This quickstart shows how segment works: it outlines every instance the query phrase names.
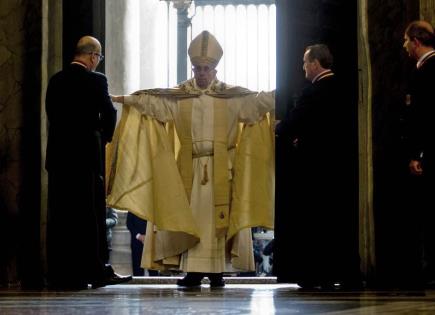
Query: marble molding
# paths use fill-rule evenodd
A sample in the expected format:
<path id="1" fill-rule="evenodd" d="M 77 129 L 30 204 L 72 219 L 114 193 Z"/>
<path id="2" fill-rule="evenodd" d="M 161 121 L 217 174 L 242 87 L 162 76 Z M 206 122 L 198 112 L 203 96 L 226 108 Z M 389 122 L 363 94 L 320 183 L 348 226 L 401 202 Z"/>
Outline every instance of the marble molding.
<path id="1" fill-rule="evenodd" d="M 359 0 L 358 5 L 358 54 L 359 84 L 360 88 L 358 106 L 358 122 L 359 128 L 358 133 L 359 155 L 359 175 L 360 179 L 359 196 L 359 236 L 360 240 L 359 250 L 361 261 L 361 270 L 366 278 L 371 278 L 375 263 L 375 246 L 374 233 L 373 210 L 373 163 L 372 158 L 373 154 L 372 141 L 372 99 L 371 65 L 369 56 L 367 2 L 367 0 Z"/>

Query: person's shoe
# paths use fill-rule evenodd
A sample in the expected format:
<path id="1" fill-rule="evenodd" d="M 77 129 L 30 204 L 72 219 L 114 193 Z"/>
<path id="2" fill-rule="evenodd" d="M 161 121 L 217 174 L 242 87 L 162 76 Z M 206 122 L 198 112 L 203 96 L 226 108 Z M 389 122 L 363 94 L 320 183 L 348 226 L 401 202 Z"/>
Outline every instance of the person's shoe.
<path id="1" fill-rule="evenodd" d="M 210 280 L 210 287 L 213 288 L 221 288 L 225 286 L 225 280 L 222 278 L 215 280 Z"/>
<path id="2" fill-rule="evenodd" d="M 132 281 L 132 276 L 130 275 L 123 276 L 115 273 L 114 273 L 106 279 L 106 285 L 114 285 L 129 282 L 131 279 Z"/>
<path id="3" fill-rule="evenodd" d="M 96 281 L 98 282 L 92 284 L 92 288 L 101 287 L 107 285 L 115 285 L 128 282 L 128 281 L 132 280 L 132 276 L 131 275 L 123 276 L 116 273 L 115 272 L 113 268 L 110 264 L 106 264 L 104 267 L 104 279 L 101 281 Z"/>
<path id="4" fill-rule="evenodd" d="M 190 272 L 182 279 L 177 280 L 177 284 L 178 286 L 189 287 L 196 287 L 201 285 L 201 283 L 203 276 L 201 273 L 192 273 Z"/>
<path id="5" fill-rule="evenodd" d="M 225 282 L 223 278 L 223 274 L 221 273 L 212 273 L 207 275 L 210 281 L 210 287 L 213 288 L 220 288 L 225 286 Z"/>
<path id="6" fill-rule="evenodd" d="M 92 289 L 95 289 L 106 286 L 107 285 L 115 285 L 125 283 L 133 279 L 131 275 L 123 276 L 113 273 L 114 274 L 108 276 L 103 280 L 95 281 L 90 285 L 92 285 Z"/>

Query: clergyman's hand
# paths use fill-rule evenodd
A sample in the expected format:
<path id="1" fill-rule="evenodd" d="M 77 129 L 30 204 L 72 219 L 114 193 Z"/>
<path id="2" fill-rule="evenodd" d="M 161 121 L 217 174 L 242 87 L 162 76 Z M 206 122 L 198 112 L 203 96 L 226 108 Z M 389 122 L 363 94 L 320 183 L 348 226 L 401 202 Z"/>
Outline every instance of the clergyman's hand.
<path id="1" fill-rule="evenodd" d="M 143 243 L 144 243 L 145 237 L 145 235 L 143 234 L 138 233 L 136 236 L 136 239 Z"/>
<path id="2" fill-rule="evenodd" d="M 123 104 L 124 102 L 124 96 L 122 95 L 110 95 L 110 97 L 113 103 L 114 102 Z"/>
<path id="3" fill-rule="evenodd" d="M 419 176 L 423 174 L 423 169 L 421 163 L 421 161 L 415 160 L 411 160 L 409 164 L 409 166 L 411 174 Z"/>

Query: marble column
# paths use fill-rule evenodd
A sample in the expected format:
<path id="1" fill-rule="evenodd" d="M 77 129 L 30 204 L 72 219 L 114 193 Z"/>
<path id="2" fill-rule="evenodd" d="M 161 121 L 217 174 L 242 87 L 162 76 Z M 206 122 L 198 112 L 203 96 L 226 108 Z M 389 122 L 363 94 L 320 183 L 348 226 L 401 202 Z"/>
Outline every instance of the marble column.
<path id="1" fill-rule="evenodd" d="M 54 0 L 43 0 L 42 11 L 42 45 L 41 68 L 41 109 L 40 113 L 41 125 L 40 129 L 41 141 L 41 220 L 41 239 L 40 243 L 42 264 L 45 271 L 46 267 L 46 239 L 47 217 L 48 178 L 48 175 L 45 169 L 45 163 L 47 139 L 47 119 L 45 111 L 45 93 L 50 77 L 62 69 L 62 32 L 60 31 L 62 24 L 62 1 Z"/>
<path id="2" fill-rule="evenodd" d="M 140 51 L 139 43 L 140 43 L 138 34 L 140 29 L 140 2 L 137 0 L 128 0 L 124 1 L 112 0 L 106 0 L 106 17 L 108 22 L 106 24 L 106 45 L 105 49 L 106 53 L 106 75 L 108 76 L 110 91 L 113 94 L 127 94 L 139 89 L 140 75 L 140 58 L 138 58 Z"/>
<path id="3" fill-rule="evenodd" d="M 373 276 L 375 265 L 375 248 L 374 229 L 373 206 L 373 163 L 372 156 L 373 152 L 372 143 L 372 91 L 370 51 L 368 36 L 367 0 L 358 0 L 358 57 L 359 79 L 358 118 L 359 170 L 359 238 L 361 265 L 361 270 L 367 280 Z"/>
<path id="4" fill-rule="evenodd" d="M 187 42 L 187 29 L 191 24 L 191 20 L 188 16 L 188 10 L 191 3 L 174 3 L 174 6 L 177 10 L 177 50 L 178 54 L 177 67 L 177 82 L 180 83 L 188 79 L 187 76 L 187 59 L 183 56 L 187 56 L 187 49 L 188 51 Z"/>
<path id="5" fill-rule="evenodd" d="M 42 276 L 40 254 L 40 224 L 41 158 L 40 122 L 41 106 L 41 62 L 42 40 L 42 1 L 17 1 L 7 0 L 0 2 L 0 201 L 0 222 L 1 261 L 0 266 L 1 284 L 15 284 L 20 280 L 23 285 L 41 284 Z"/>

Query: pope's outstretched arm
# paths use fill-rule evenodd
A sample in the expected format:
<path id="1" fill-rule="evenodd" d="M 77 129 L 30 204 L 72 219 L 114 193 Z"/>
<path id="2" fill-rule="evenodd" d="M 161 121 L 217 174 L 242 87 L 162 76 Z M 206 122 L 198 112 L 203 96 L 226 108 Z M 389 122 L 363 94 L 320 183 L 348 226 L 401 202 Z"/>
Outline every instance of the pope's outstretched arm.
<path id="1" fill-rule="evenodd" d="M 142 114 L 149 116 L 161 122 L 165 122 L 172 121 L 175 113 L 176 109 L 177 100 L 173 97 L 153 95 L 146 93 L 138 93 L 140 94 L 128 95 L 111 95 L 112 102 L 120 103 L 124 105 L 130 106 L 134 108 Z"/>

